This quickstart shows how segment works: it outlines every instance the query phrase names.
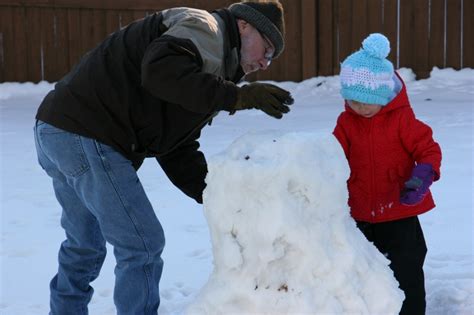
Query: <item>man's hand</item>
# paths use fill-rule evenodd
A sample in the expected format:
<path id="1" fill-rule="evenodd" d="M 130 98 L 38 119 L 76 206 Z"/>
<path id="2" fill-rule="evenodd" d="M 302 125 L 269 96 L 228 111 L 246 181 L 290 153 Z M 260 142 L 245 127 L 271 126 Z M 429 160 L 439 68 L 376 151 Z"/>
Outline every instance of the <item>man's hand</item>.
<path id="1" fill-rule="evenodd" d="M 289 92 L 272 84 L 260 83 L 254 82 L 240 87 L 238 91 L 238 98 L 233 110 L 251 109 L 255 108 L 263 111 L 267 114 L 278 119 L 282 118 L 283 114 L 290 111 L 289 105 L 293 104 L 294 100 Z"/>

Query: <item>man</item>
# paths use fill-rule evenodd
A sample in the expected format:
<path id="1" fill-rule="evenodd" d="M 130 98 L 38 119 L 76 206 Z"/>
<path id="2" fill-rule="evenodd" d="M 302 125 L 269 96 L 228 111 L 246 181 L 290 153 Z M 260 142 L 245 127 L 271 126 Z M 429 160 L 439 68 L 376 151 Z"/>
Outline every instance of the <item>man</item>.
<path id="1" fill-rule="evenodd" d="M 85 314 L 94 289 L 88 284 L 98 276 L 106 254 L 106 241 L 113 246 L 116 259 L 114 300 L 118 314 L 156 314 L 159 304 L 159 282 L 163 266 L 161 255 L 165 242 L 162 228 L 136 174 L 145 157 L 155 157 L 171 181 L 186 194 L 201 203 L 207 169 L 205 156 L 198 150 L 200 131 L 221 109 L 233 113 L 239 110 L 256 108 L 278 119 L 288 112 L 293 100 L 289 92 L 270 84 L 253 83 L 239 87 L 235 84 L 246 74 L 268 67 L 284 48 L 284 25 L 283 8 L 278 1 L 264 3 L 244 2 L 211 13 L 191 8 L 173 8 L 148 16 L 110 35 L 94 49 L 86 54 L 74 69 L 58 82 L 39 107 L 35 129 L 35 136 L 39 162 L 52 179 L 56 196 L 63 209 L 61 223 L 67 237 L 60 247 L 58 272 L 51 281 L 51 314 Z"/>

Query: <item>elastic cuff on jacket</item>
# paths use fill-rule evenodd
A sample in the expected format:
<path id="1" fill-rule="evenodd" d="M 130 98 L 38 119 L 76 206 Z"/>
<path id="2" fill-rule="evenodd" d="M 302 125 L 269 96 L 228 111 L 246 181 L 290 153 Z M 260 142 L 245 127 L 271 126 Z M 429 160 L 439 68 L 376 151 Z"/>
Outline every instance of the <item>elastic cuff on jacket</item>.
<path id="1" fill-rule="evenodd" d="M 219 110 L 225 110 L 230 112 L 234 111 L 235 103 L 236 105 L 238 92 L 239 87 L 232 82 L 228 81 L 227 81 L 223 83 L 226 85 L 225 90 L 224 101 Z"/>

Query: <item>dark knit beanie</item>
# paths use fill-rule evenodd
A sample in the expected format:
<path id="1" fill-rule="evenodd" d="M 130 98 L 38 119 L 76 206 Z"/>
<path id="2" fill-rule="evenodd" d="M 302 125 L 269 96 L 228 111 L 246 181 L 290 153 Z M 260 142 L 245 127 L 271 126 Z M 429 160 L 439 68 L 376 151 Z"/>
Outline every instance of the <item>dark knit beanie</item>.
<path id="1" fill-rule="evenodd" d="M 271 2 L 256 2 L 245 2 L 235 3 L 230 6 L 229 9 L 233 15 L 237 18 L 245 20 L 266 36 L 271 41 L 275 48 L 274 58 L 276 58 L 280 55 L 284 48 L 284 37 L 285 33 L 284 16 L 284 11 L 281 3 L 277 1 Z"/>

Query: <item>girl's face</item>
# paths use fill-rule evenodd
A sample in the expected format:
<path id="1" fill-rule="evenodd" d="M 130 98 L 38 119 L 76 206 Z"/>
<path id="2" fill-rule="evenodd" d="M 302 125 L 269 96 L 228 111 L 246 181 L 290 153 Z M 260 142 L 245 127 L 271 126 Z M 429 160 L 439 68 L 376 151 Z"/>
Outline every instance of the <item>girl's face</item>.
<path id="1" fill-rule="evenodd" d="M 367 118 L 370 118 L 377 114 L 382 108 L 382 106 L 380 105 L 368 104 L 355 101 L 351 100 L 347 100 L 347 102 L 350 108 L 360 115 Z"/>

